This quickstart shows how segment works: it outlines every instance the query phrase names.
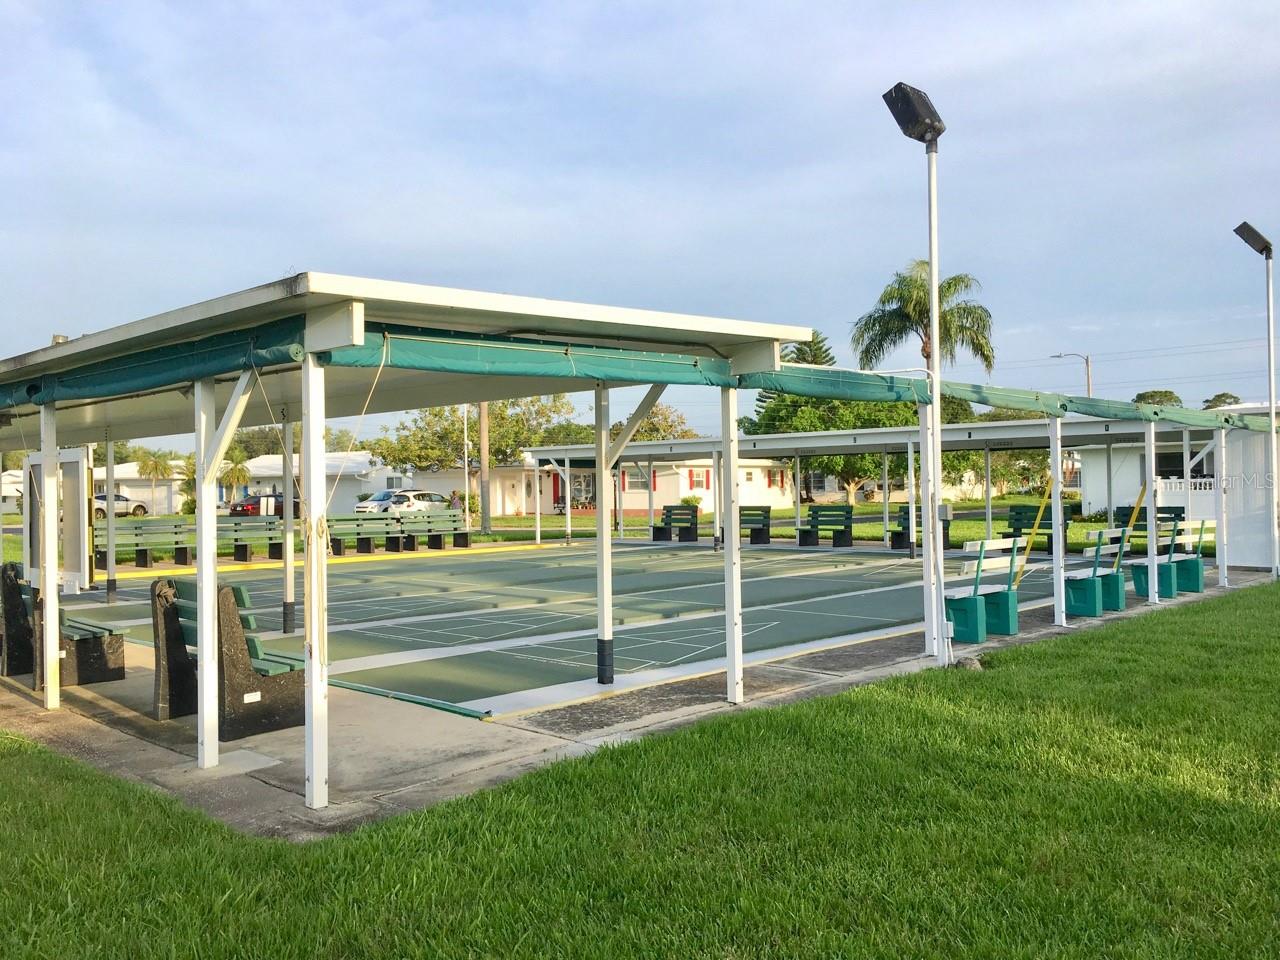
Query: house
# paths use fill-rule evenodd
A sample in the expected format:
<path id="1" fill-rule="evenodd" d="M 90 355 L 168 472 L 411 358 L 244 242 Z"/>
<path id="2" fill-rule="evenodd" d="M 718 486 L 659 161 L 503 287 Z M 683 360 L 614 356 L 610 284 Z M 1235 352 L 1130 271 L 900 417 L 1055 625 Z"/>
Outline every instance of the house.
<path id="1" fill-rule="evenodd" d="M 180 512 L 184 497 L 180 491 L 182 480 L 180 473 L 183 463 L 183 459 L 172 459 L 170 463 L 173 475 L 169 478 L 153 481 L 139 476 L 139 464 L 135 462 L 117 463 L 114 468 L 114 478 L 115 492 L 145 505 L 149 514 L 156 515 L 176 514 Z M 106 493 L 106 467 L 94 467 L 93 472 L 94 495 Z"/>
<path id="2" fill-rule="evenodd" d="M 351 514 L 358 500 L 379 490 L 409 486 L 404 474 L 380 463 L 367 451 L 354 450 L 325 453 L 325 476 L 330 493 L 329 512 L 335 515 Z M 219 500 L 234 502 L 252 494 L 282 494 L 284 490 L 283 459 L 282 454 L 268 454 L 252 458 L 245 463 L 251 478 L 249 483 L 227 490 L 219 487 Z M 294 476 L 300 480 L 300 465 L 298 456 L 294 454 Z"/>
<path id="3" fill-rule="evenodd" d="M 18 469 L 4 471 L 0 476 L 0 509 L 3 513 L 10 514 L 19 512 L 22 493 L 22 471 Z"/>

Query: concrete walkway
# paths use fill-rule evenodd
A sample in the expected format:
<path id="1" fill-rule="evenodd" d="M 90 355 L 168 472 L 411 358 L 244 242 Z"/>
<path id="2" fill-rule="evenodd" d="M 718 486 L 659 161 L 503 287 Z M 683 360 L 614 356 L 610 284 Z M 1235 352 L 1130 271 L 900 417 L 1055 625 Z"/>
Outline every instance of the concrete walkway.
<path id="1" fill-rule="evenodd" d="M 745 672 L 747 707 L 732 707 L 724 702 L 724 673 L 716 673 L 523 715 L 484 722 L 340 688 L 330 689 L 330 808 L 312 812 L 303 805 L 303 731 L 301 727 L 222 744 L 221 763 L 212 770 L 196 770 L 194 716 L 161 723 L 150 719 L 154 656 L 149 646 L 126 644 L 127 679 L 107 684 L 63 688 L 63 709 L 48 713 L 20 678 L 0 678 L 0 728 L 26 737 L 110 773 L 160 789 L 243 832 L 306 841 L 500 783 L 542 765 L 717 714 L 839 692 L 864 683 L 930 668 L 932 660 L 922 656 L 923 637 L 915 633 L 845 645 L 750 667 Z M 979 648 L 956 645 L 956 657 L 969 659 L 1000 647 L 1032 642 L 1097 623 L 1078 619 L 1065 629 L 1052 626 L 1050 608 L 1042 606 L 1022 614 L 1022 633 L 1016 638 L 991 641 Z M 1130 600 L 1129 610 L 1108 618 L 1141 616 L 1155 608 Z M 1239 586 L 1265 577 L 1243 573 L 1233 579 Z M 1166 606 L 1200 599 L 1185 595 Z M 1203 597 L 1222 593 L 1213 587 Z"/>

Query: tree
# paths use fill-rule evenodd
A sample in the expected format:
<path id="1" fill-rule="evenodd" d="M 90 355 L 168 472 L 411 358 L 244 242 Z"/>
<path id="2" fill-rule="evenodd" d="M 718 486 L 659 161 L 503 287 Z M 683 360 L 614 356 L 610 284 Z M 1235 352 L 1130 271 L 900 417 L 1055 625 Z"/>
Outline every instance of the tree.
<path id="1" fill-rule="evenodd" d="M 151 510 L 155 512 L 157 503 L 156 488 L 158 481 L 171 479 L 174 471 L 169 452 L 147 450 L 137 460 L 139 478 L 151 481 Z"/>
<path id="2" fill-rule="evenodd" d="M 679 439 L 693 439 L 699 435 L 690 427 L 683 413 L 673 407 L 659 402 L 639 424 L 633 439 L 637 441 Z M 617 438 L 621 433 L 626 422 L 619 421 L 610 426 L 610 438 Z M 589 434 L 593 428 L 587 427 Z"/>
<path id="3" fill-rule="evenodd" d="M 343 428 L 334 429 L 325 426 L 324 433 L 324 442 L 326 451 L 335 452 L 345 452 L 361 447 L 351 429 Z M 295 444 L 296 446 L 300 433 L 295 435 Z"/>
<path id="4" fill-rule="evenodd" d="M 594 439 L 594 428 L 590 425 L 576 422 L 566 419 L 551 424 L 544 430 L 540 443 L 546 446 L 566 446 L 592 443 Z"/>
<path id="5" fill-rule="evenodd" d="M 462 463 L 462 418 L 456 407 L 435 407 L 416 411 L 410 420 L 403 421 L 392 430 L 384 428 L 383 435 L 363 445 L 382 462 L 396 468 L 428 469 L 434 465 L 443 468 L 454 467 Z M 573 413 L 573 406 L 565 394 L 489 402 L 490 459 L 492 464 L 517 463 L 524 448 L 541 444 L 545 432 L 553 425 L 565 421 Z M 469 410 L 469 431 L 473 450 L 478 434 L 477 415 L 473 405 Z"/>
<path id="6" fill-rule="evenodd" d="M 3 470 L 21 470 L 24 460 L 30 451 L 5 451 L 3 454 Z"/>
<path id="7" fill-rule="evenodd" d="M 1210 410 L 1228 406 L 1240 404 L 1242 401 L 1240 397 L 1231 392 L 1223 391 L 1217 393 L 1203 402 L 1203 409 Z"/>
<path id="8" fill-rule="evenodd" d="M 929 262 L 917 259 L 905 271 L 896 273 L 882 292 L 875 306 L 855 322 L 851 345 L 862 369 L 873 369 L 880 365 L 887 355 L 914 337 L 920 341 L 921 354 L 927 367 L 931 356 L 929 304 Z M 965 296 L 980 288 L 978 281 L 969 274 L 956 274 L 940 282 L 940 360 L 954 364 L 958 352 L 962 349 L 980 361 L 989 374 L 994 365 L 994 350 L 991 340 L 991 315 L 987 308 Z"/>
<path id="9" fill-rule="evenodd" d="M 247 460 L 266 455 L 279 455 L 282 451 L 282 431 L 273 425 L 238 429 L 234 434 L 233 446 L 244 452 Z M 295 453 L 298 446 L 300 431 L 295 431 Z"/>
<path id="10" fill-rule="evenodd" d="M 234 446 L 227 452 L 227 457 L 221 466 L 219 478 L 224 487 L 231 491 L 238 487 L 247 486 L 253 479 L 247 464 L 249 458 L 247 452 L 242 448 Z"/>
<path id="11" fill-rule="evenodd" d="M 827 339 L 820 331 L 814 331 L 812 338 L 809 342 L 788 344 L 781 349 L 780 358 L 785 363 L 804 364 L 818 366 L 834 366 L 836 361 Z M 759 418 L 766 406 L 777 395 L 774 391 L 760 390 L 757 394 L 755 405 L 756 418 Z"/>
<path id="12" fill-rule="evenodd" d="M 1139 392 L 1131 402 L 1161 406 L 1182 406 L 1182 399 L 1174 392 L 1167 389 L 1155 389 Z"/>
<path id="13" fill-rule="evenodd" d="M 176 474 L 182 479 L 179 485 L 179 491 L 184 497 L 182 508 L 182 513 L 194 513 L 194 505 L 196 490 L 196 476 L 197 472 L 195 454 L 188 454 L 183 457 Z"/>

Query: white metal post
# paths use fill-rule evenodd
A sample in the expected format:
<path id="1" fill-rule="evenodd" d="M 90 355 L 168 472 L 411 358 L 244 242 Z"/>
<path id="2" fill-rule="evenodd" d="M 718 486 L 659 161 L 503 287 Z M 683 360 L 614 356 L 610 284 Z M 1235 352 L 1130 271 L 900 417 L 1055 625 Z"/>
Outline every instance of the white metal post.
<path id="1" fill-rule="evenodd" d="M 1269 420 L 1268 447 L 1268 459 L 1270 471 L 1265 488 L 1268 492 L 1271 546 L 1271 563 L 1273 579 L 1280 578 L 1280 488 L 1280 455 L 1277 450 L 1276 336 L 1275 331 L 1273 282 L 1273 255 L 1269 248 L 1265 255 L 1266 275 L 1267 319 L 1268 416 Z"/>
<path id="2" fill-rule="evenodd" d="M 218 661 L 217 570 L 216 494 L 218 464 L 209 460 L 216 451 L 215 437 L 217 424 L 215 381 L 209 378 L 196 381 L 194 385 L 194 417 L 196 457 L 196 543 L 197 631 L 197 767 L 204 768 L 216 767 L 219 756 L 217 695 Z"/>
<path id="3" fill-rule="evenodd" d="M 882 510 L 882 542 L 885 547 L 890 546 L 890 536 L 889 527 L 890 519 L 889 498 L 890 494 L 889 483 L 889 455 L 886 449 L 882 454 L 881 488 Z"/>
<path id="4" fill-rule="evenodd" d="M 302 366 L 302 444 L 303 450 L 304 582 L 305 730 L 305 789 L 307 806 L 314 810 L 328 805 L 328 679 L 327 560 L 328 552 L 327 503 L 328 495 L 324 465 L 324 432 L 326 411 L 325 372 L 313 353 L 306 353 Z"/>
<path id="5" fill-rule="evenodd" d="M 542 501 L 542 477 L 543 471 L 540 463 L 536 463 L 534 473 L 535 535 L 535 544 L 541 545 L 542 539 L 541 521 L 542 517 L 541 505 Z"/>
<path id="6" fill-rule="evenodd" d="M 610 503 L 612 490 L 608 460 L 609 444 L 609 390 L 601 383 L 597 383 L 595 390 L 595 468 L 596 503 L 597 598 L 598 627 L 597 632 L 597 681 L 601 684 L 612 684 L 614 679 L 612 553 L 610 530 Z"/>
<path id="7" fill-rule="evenodd" d="M 1107 500 L 1105 526 L 1109 527 L 1113 524 L 1115 507 L 1114 502 L 1113 457 L 1113 444 L 1109 439 L 1105 446 L 1106 462 L 1106 502 Z"/>
<path id="8" fill-rule="evenodd" d="M 1054 624 L 1061 626 L 1066 625 L 1065 585 L 1065 529 L 1062 494 L 1062 453 L 1061 418 L 1049 417 L 1049 428 L 1051 483 L 1051 532 Z"/>
<path id="9" fill-rule="evenodd" d="M 616 522 L 618 539 L 625 538 L 624 521 L 622 478 L 625 467 L 620 460 L 617 465 L 613 480 L 614 488 L 614 509 L 616 513 Z"/>
<path id="10" fill-rule="evenodd" d="M 105 513 L 106 535 L 105 539 L 106 549 L 106 598 L 109 603 L 115 601 L 117 592 L 117 572 L 116 551 L 117 529 L 115 501 L 115 452 L 110 427 L 105 432 Z"/>
<path id="11" fill-rule="evenodd" d="M 1156 441 L 1156 429 L 1154 421 L 1145 422 L 1145 440 L 1146 482 L 1149 493 L 1146 506 L 1148 582 L 1148 604 L 1159 604 L 1158 575 L 1158 547 L 1157 542 L 1159 538 L 1155 495 L 1157 486 Z"/>
<path id="12" fill-rule="evenodd" d="M 992 539 L 993 535 L 992 481 L 991 464 L 991 450 L 989 446 L 984 448 L 984 473 L 985 539 Z"/>
<path id="13" fill-rule="evenodd" d="M 717 549 L 721 545 L 724 533 L 722 504 L 721 500 L 722 488 L 721 477 L 723 458 L 721 450 L 712 453 L 713 467 L 711 473 L 711 486 L 710 492 L 714 516 L 712 529 L 713 539 L 713 549 Z"/>
<path id="14" fill-rule="evenodd" d="M 937 162 L 938 144 L 936 138 L 925 142 L 928 173 L 930 332 L 929 378 L 930 402 L 928 411 L 929 489 L 927 498 L 922 495 L 922 506 L 927 504 L 927 516 L 922 519 L 932 531 L 932 551 L 928 554 L 933 568 L 933 601 L 938 665 L 945 666 L 951 662 L 949 632 L 945 616 L 943 585 L 945 581 L 944 554 L 947 545 L 943 536 L 940 513 L 942 478 L 942 444 L 941 346 L 940 323 Z"/>
<path id="15" fill-rule="evenodd" d="M 908 556 L 913 559 L 916 557 L 916 537 L 917 533 L 916 520 L 916 492 L 915 469 L 915 456 L 913 442 L 908 439 L 906 447 L 907 471 L 907 525 Z"/>
<path id="16" fill-rule="evenodd" d="M 650 540 L 652 537 L 652 529 L 654 525 L 655 515 L 655 496 L 656 478 L 652 458 L 646 464 L 647 473 L 648 495 L 647 499 L 648 517 L 648 521 L 650 529 Z"/>
<path id="17" fill-rule="evenodd" d="M 922 572 L 922 582 L 925 643 L 926 655 L 938 656 L 940 648 L 935 620 L 937 611 L 934 557 L 934 525 L 928 520 L 932 483 L 929 428 L 930 423 L 927 405 L 921 403 L 918 407 L 920 423 L 921 474 Z"/>
<path id="18" fill-rule="evenodd" d="M 1189 524 L 1192 518 L 1191 462 L 1191 447 L 1190 432 L 1187 428 L 1182 433 L 1182 455 L 1184 490 L 1184 514 L 1185 520 Z"/>
<path id="19" fill-rule="evenodd" d="M 796 545 L 800 546 L 800 537 L 802 498 L 801 458 L 797 451 L 793 461 L 793 479 L 795 510 L 795 516 L 794 521 Z"/>
<path id="20" fill-rule="evenodd" d="M 295 618 L 296 605 L 295 588 L 295 522 L 294 518 L 296 489 L 294 458 L 294 423 L 287 418 L 287 411 L 283 427 L 284 452 L 282 457 L 283 473 L 282 559 L 283 572 L 282 630 L 286 633 L 294 633 L 296 629 Z"/>
<path id="21" fill-rule="evenodd" d="M 721 391 L 722 423 L 722 477 L 720 483 L 722 513 L 716 516 L 724 535 L 725 561 L 725 603 L 727 700 L 738 705 L 744 700 L 743 677 L 743 636 L 741 578 L 741 543 L 739 523 L 739 487 L 738 472 L 739 450 L 737 419 L 737 389 L 725 386 Z"/>
<path id="22" fill-rule="evenodd" d="M 58 540 L 60 459 L 57 441 L 57 425 L 55 403 L 40 406 L 41 459 L 39 521 L 39 547 L 40 593 L 42 608 L 42 636 L 34 640 L 42 644 L 43 686 L 44 705 L 46 709 L 57 709 L 60 705 L 60 642 Z"/>
<path id="23" fill-rule="evenodd" d="M 568 453 L 566 450 L 562 476 L 564 491 L 565 541 L 567 546 L 572 544 L 572 479 L 572 472 Z"/>
<path id="24" fill-rule="evenodd" d="M 462 409 L 463 443 L 463 473 L 464 485 L 463 498 L 465 531 L 470 532 L 471 528 L 470 493 L 471 486 L 470 481 L 469 416 L 469 405 L 463 404 Z"/>
<path id="25" fill-rule="evenodd" d="M 1229 586 L 1228 565 L 1226 491 L 1226 453 L 1227 437 L 1225 428 L 1218 428 L 1215 432 L 1214 467 L 1215 495 L 1215 559 L 1219 587 Z"/>

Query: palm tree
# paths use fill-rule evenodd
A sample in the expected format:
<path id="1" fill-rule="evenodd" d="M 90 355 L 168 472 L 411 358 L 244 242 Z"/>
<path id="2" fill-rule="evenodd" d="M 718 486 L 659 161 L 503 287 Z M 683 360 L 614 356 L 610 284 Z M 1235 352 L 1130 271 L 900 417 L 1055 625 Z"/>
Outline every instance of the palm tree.
<path id="1" fill-rule="evenodd" d="M 851 344 L 862 369 L 874 369 L 894 350 L 915 336 L 920 342 L 922 355 L 928 367 L 931 356 L 929 308 L 929 266 L 926 260 L 916 260 L 903 272 L 897 272 L 881 294 L 875 307 L 855 321 Z M 989 375 L 994 365 L 994 350 L 991 341 L 991 316 L 987 308 L 966 296 L 981 287 L 978 281 L 970 274 L 958 274 L 943 279 L 939 285 L 941 360 L 954 364 L 958 350 L 962 349 L 981 362 Z"/>
<path id="2" fill-rule="evenodd" d="M 197 468 L 194 454 L 189 454 L 183 457 L 176 472 L 180 478 L 179 491 L 184 496 L 183 513 L 188 512 L 188 505 L 194 502 L 195 497 Z"/>
<path id="3" fill-rule="evenodd" d="M 137 463 L 138 476 L 142 479 L 147 479 L 151 481 L 151 511 L 155 514 L 157 505 L 156 486 L 158 481 L 170 479 L 173 475 L 173 466 L 168 454 L 164 452 L 152 450 L 147 450 L 140 457 Z"/>
<path id="4" fill-rule="evenodd" d="M 229 451 L 220 471 L 220 480 L 224 486 L 232 491 L 237 487 L 246 486 L 251 482 L 252 477 L 247 465 L 248 455 L 242 448 L 234 447 Z"/>

